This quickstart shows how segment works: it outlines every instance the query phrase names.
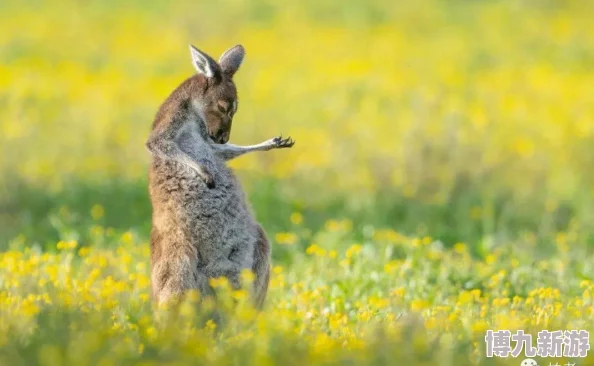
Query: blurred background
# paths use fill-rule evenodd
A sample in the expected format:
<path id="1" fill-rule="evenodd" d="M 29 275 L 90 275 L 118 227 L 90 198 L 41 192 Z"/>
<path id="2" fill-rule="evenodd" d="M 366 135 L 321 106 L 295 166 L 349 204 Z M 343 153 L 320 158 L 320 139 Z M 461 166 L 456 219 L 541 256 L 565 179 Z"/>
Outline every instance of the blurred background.
<path id="1" fill-rule="evenodd" d="M 575 232 L 574 241 L 592 242 L 594 137 L 594 3 L 580 0 L 481 1 L 443 0 L 401 1 L 373 0 L 280 2 L 271 0 L 233 0 L 178 2 L 136 1 L 1 1 L 0 5 L 0 250 L 28 245 L 53 246 L 56 241 L 76 239 L 87 245 L 97 230 L 130 230 L 145 241 L 148 237 L 151 211 L 147 190 L 148 153 L 144 145 L 158 107 L 174 88 L 193 73 L 187 46 L 191 42 L 217 59 L 224 50 L 240 42 L 248 54 L 236 78 L 240 101 L 230 140 L 238 144 L 256 143 L 282 133 L 298 141 L 292 149 L 247 155 L 233 162 L 259 218 L 271 236 L 298 221 L 314 231 L 330 218 L 347 219 L 357 228 L 386 227 L 412 235 L 431 235 L 450 245 L 463 240 L 472 246 L 486 240 L 493 243 L 517 236 L 544 243 L 556 240 L 555 232 Z"/>

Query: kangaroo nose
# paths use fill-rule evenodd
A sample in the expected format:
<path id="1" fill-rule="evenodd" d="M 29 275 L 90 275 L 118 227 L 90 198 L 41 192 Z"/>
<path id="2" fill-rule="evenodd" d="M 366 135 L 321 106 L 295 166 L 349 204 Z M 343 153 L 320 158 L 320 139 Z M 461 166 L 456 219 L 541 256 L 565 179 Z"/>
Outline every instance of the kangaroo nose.
<path id="1" fill-rule="evenodd" d="M 229 138 L 229 132 L 223 132 L 220 137 L 220 143 L 224 144 L 228 142 Z"/>

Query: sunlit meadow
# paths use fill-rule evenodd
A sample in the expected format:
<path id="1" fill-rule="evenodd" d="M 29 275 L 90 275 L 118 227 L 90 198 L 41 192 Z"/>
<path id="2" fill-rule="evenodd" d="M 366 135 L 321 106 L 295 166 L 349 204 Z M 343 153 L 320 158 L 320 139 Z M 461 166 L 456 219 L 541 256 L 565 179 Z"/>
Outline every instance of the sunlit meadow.
<path id="1" fill-rule="evenodd" d="M 413 2 L 378 0 L 277 2 L 269 0 L 236 0 L 181 2 L 131 1 L 7 1 L 0 2 L 0 345 L 0 365 L 238 364 L 392 364 L 413 365 L 520 364 L 522 358 L 486 359 L 484 337 L 487 329 L 523 329 L 533 334 L 543 329 L 594 329 L 594 229 L 594 149 L 594 3 L 572 0 L 495 1 L 427 0 Z M 245 304 L 246 291 L 229 292 L 223 280 L 216 281 L 227 316 L 218 326 L 198 309 L 199 294 L 191 294 L 176 312 L 154 311 L 150 301 L 148 234 L 151 220 L 146 181 L 149 156 L 144 144 L 159 103 L 192 71 L 186 44 L 193 43 L 215 57 L 239 42 L 247 49 L 246 59 L 236 77 L 240 101 L 230 140 L 239 144 L 255 143 L 282 133 L 298 141 L 292 149 L 252 154 L 232 162 L 273 245 L 273 272 L 266 309 L 258 315 Z M 590 351 L 588 359 L 573 360 L 579 365 L 594 364 Z"/>

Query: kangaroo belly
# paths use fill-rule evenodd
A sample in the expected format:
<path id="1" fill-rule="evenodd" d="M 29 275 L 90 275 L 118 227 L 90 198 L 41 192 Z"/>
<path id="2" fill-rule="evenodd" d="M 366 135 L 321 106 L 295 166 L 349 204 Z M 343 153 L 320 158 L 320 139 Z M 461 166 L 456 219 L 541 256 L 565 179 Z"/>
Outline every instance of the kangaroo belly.
<path id="1" fill-rule="evenodd" d="M 193 171 L 170 165 L 169 173 L 160 172 L 151 177 L 151 200 L 160 202 L 157 208 L 153 203 L 153 225 L 165 226 L 166 230 L 160 231 L 175 233 L 176 237 L 195 247 L 199 267 L 216 267 L 217 262 L 227 262 L 226 270 L 232 265 L 238 274 L 243 268 L 251 268 L 253 261 L 253 250 L 258 237 L 255 220 L 245 200 L 241 188 L 231 171 L 224 166 L 217 166 L 217 173 L 215 179 L 215 188 L 209 189 Z"/>
<path id="2" fill-rule="evenodd" d="M 196 218 L 196 224 L 193 228 L 193 239 L 197 246 L 200 264 L 206 266 L 213 264 L 218 261 L 228 261 L 239 271 L 244 268 L 250 268 L 253 262 L 253 249 L 257 239 L 253 217 L 242 201 L 237 201 L 237 197 L 230 196 L 225 205 L 218 206 L 216 212 L 211 215 Z"/>

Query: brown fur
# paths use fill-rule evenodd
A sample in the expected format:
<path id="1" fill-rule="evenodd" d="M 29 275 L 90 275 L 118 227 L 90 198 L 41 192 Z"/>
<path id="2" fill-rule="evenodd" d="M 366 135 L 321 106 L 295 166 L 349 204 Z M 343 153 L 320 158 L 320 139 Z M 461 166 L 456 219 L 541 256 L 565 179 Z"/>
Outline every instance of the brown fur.
<path id="1" fill-rule="evenodd" d="M 230 132 L 232 125 L 232 118 L 235 112 L 231 110 L 233 102 L 237 103 L 237 94 L 236 87 L 232 79 L 225 79 L 216 84 L 201 74 L 196 74 L 183 81 L 165 101 L 160 108 L 152 125 L 153 129 L 159 128 L 159 124 L 170 123 L 176 116 L 190 108 L 189 103 L 193 100 L 200 100 L 204 108 L 204 117 L 209 135 L 215 143 L 226 143 L 230 136 Z M 229 113 L 225 113 L 219 110 L 219 105 L 224 103 L 228 107 Z"/>
<path id="2" fill-rule="evenodd" d="M 153 297 L 158 304 L 178 297 L 189 289 L 197 289 L 206 297 L 214 294 L 208 283 L 209 278 L 227 276 L 234 288 L 240 287 L 239 274 L 244 269 L 252 269 L 255 275 L 253 299 L 256 306 L 261 309 L 266 296 L 270 274 L 270 246 L 262 227 L 256 222 L 238 181 L 225 162 L 248 152 L 290 147 L 294 144 L 291 139 L 274 138 L 257 145 L 243 147 L 224 143 L 228 141 L 233 115 L 237 108 L 237 94 L 232 78 L 243 57 L 243 48 L 236 46 L 222 56 L 219 65 L 204 53 L 192 48 L 194 62 L 199 73 L 185 80 L 165 101 L 157 113 L 147 145 L 153 156 L 149 176 L 149 189 L 153 210 L 151 238 L 151 272 Z"/>

